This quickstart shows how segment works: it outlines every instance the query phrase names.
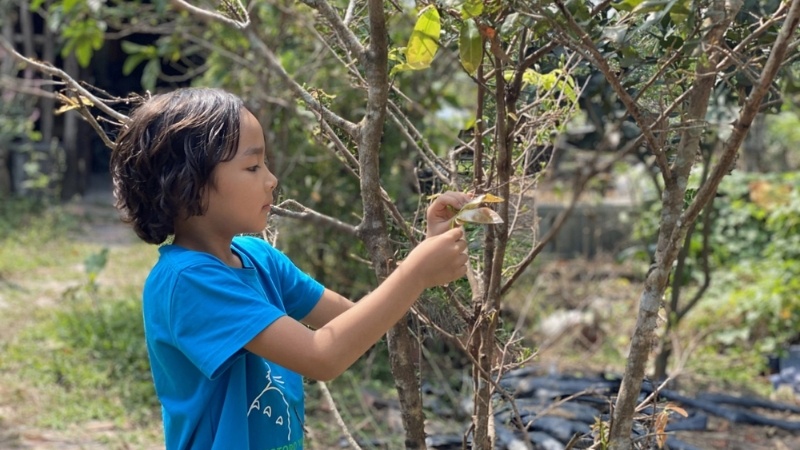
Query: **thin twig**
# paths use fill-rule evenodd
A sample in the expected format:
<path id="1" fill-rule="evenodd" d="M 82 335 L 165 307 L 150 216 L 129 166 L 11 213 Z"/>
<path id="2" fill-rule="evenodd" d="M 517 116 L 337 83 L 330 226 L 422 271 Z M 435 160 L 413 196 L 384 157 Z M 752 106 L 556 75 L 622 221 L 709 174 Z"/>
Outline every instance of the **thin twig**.
<path id="1" fill-rule="evenodd" d="M 203 9 L 190 4 L 183 0 L 171 0 L 176 7 L 176 8 L 185 10 L 202 19 L 219 21 L 235 27 L 239 29 L 246 29 L 250 24 L 249 14 L 242 4 L 240 0 L 224 0 L 225 2 L 229 1 L 236 2 L 232 9 L 236 10 L 236 14 L 243 14 L 242 20 L 236 20 L 216 12 Z"/>
<path id="2" fill-rule="evenodd" d="M 98 98 L 83 87 L 74 79 L 64 71 L 54 67 L 48 63 L 38 62 L 19 53 L 4 37 L 0 36 L 0 45 L 15 58 L 41 72 L 62 79 L 68 86 L 79 94 L 89 99 L 100 110 L 122 123 L 127 122 L 128 118 L 127 116 L 118 112 L 104 103 L 104 101 Z"/>
<path id="3" fill-rule="evenodd" d="M 361 63 L 365 62 L 366 51 L 356 35 L 348 28 L 348 21 L 344 21 L 339 16 L 337 11 L 325 0 L 301 0 L 301 2 L 318 11 L 325 19 L 334 31 L 345 49 Z"/>
<path id="4" fill-rule="evenodd" d="M 318 385 L 330 407 L 339 426 L 346 438 L 349 444 L 356 450 L 361 450 L 361 448 L 357 442 L 353 437 L 339 412 L 334 400 L 325 382 L 321 381 L 318 381 Z"/>
<path id="5" fill-rule="evenodd" d="M 285 217 L 302 220 L 318 224 L 334 229 L 347 235 L 356 236 L 356 227 L 343 222 L 337 219 L 320 213 L 312 209 L 306 207 L 294 200 L 286 200 L 272 207 L 272 210 L 275 215 Z M 289 208 L 294 208 L 298 210 L 287 209 Z"/>

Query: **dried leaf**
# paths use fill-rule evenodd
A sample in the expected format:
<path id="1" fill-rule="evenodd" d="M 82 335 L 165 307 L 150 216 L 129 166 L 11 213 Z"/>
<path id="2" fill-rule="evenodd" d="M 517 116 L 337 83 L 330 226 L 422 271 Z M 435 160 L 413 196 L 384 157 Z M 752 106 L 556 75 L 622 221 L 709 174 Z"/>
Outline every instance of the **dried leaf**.
<path id="1" fill-rule="evenodd" d="M 504 199 L 494 195 L 486 193 L 488 194 L 483 194 L 476 197 L 462 207 L 462 211 L 465 210 L 475 209 L 479 207 L 482 203 L 500 203 L 504 201 Z"/>
<path id="2" fill-rule="evenodd" d="M 482 198 L 482 202 L 489 203 L 501 203 L 505 201 L 503 198 L 488 193 L 481 196 L 480 197 Z"/>
<path id="3" fill-rule="evenodd" d="M 656 421 L 654 426 L 656 435 L 657 443 L 659 449 L 663 448 L 666 442 L 667 435 L 665 434 L 665 430 L 668 420 L 668 412 L 664 411 L 656 416 Z"/>
<path id="4" fill-rule="evenodd" d="M 684 417 L 688 417 L 688 414 L 686 410 L 681 407 L 676 405 L 675 403 L 668 403 L 665 407 L 665 411 L 673 411 L 679 414 Z"/>
<path id="5" fill-rule="evenodd" d="M 480 207 L 482 208 L 462 209 L 455 218 L 459 222 L 463 222 L 485 224 L 496 224 L 503 223 L 503 221 L 499 215 L 494 211 L 487 207 Z"/>
<path id="6" fill-rule="evenodd" d="M 89 107 L 94 106 L 94 103 L 88 98 L 83 96 L 79 96 L 79 100 L 62 94 L 58 94 L 57 98 L 64 104 L 54 111 L 54 114 L 59 115 L 70 110 L 79 109 L 82 105 Z"/>

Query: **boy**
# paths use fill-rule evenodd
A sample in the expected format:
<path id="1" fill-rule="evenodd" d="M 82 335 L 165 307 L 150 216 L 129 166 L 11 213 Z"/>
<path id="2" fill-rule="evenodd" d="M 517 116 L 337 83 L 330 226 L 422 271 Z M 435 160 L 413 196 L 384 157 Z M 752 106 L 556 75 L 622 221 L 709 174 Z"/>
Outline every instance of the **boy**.
<path id="1" fill-rule="evenodd" d="M 160 258 L 146 280 L 142 299 L 145 333 L 156 391 L 162 406 L 167 449 L 302 449 L 304 412 L 302 376 L 327 381 L 344 372 L 402 317 L 425 288 L 446 283 L 465 275 L 467 259 L 463 230 L 448 227 L 452 214 L 470 199 L 465 195 L 451 192 L 438 197 L 427 210 L 428 236 L 379 287 L 356 304 L 325 288 L 296 267 L 286 256 L 260 239 L 238 235 L 260 232 L 266 225 L 278 180 L 266 166 L 264 133 L 260 124 L 235 95 L 215 89 L 184 89 L 153 97 L 135 110 L 118 136 L 110 163 L 117 206 L 142 240 L 157 245 L 174 235 L 172 243 L 159 247 Z"/>

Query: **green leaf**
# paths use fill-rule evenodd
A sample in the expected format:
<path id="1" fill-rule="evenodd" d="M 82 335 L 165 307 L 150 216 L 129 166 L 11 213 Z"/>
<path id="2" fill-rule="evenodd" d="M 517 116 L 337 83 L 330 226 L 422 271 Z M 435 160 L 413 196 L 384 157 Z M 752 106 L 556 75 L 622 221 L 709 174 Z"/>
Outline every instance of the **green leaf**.
<path id="1" fill-rule="evenodd" d="M 75 46 L 75 51 L 74 53 L 80 66 L 85 68 L 89 65 L 93 53 L 92 44 L 91 40 L 81 39 Z"/>
<path id="2" fill-rule="evenodd" d="M 44 2 L 44 0 L 33 0 L 30 5 L 30 11 L 37 11 L 41 6 Z"/>
<path id="3" fill-rule="evenodd" d="M 148 59 L 144 54 L 139 53 L 137 54 L 133 54 L 127 57 L 123 65 L 122 71 L 123 75 L 129 75 L 143 62 Z"/>
<path id="4" fill-rule="evenodd" d="M 138 44 L 130 41 L 121 41 L 121 47 L 124 52 L 128 54 L 146 53 L 150 53 L 155 50 L 155 46 L 150 46 Z"/>
<path id="5" fill-rule="evenodd" d="M 473 21 L 469 20 L 462 23 L 459 38 L 459 50 L 460 60 L 462 65 L 469 75 L 474 76 L 483 59 L 483 53 L 484 43 L 477 26 Z"/>
<path id="6" fill-rule="evenodd" d="M 160 73 L 160 63 L 158 59 L 151 59 L 146 65 L 143 72 L 142 79 L 142 86 L 146 89 L 150 91 L 155 90 L 157 80 Z"/>
<path id="7" fill-rule="evenodd" d="M 429 67 L 434 58 L 439 46 L 439 38 L 441 30 L 440 16 L 435 6 L 429 5 L 420 12 L 416 23 L 405 52 L 406 62 L 413 70 L 419 70 Z"/>
<path id="8" fill-rule="evenodd" d="M 96 275 L 100 273 L 107 265 L 109 249 L 107 247 L 103 247 L 99 252 L 91 254 L 84 260 L 85 272 L 90 275 L 92 274 Z"/>
<path id="9" fill-rule="evenodd" d="M 624 0 L 619 2 L 611 4 L 615 9 L 619 11 L 624 11 L 631 12 L 641 4 L 644 0 Z"/>
<path id="10" fill-rule="evenodd" d="M 638 5 L 632 12 L 636 14 L 644 14 L 652 12 L 667 10 L 671 9 L 672 5 L 677 0 L 646 0 Z"/>
<path id="11" fill-rule="evenodd" d="M 539 73 L 532 69 L 527 69 L 522 77 L 523 83 L 536 86 L 544 91 L 548 91 L 554 88 L 562 92 L 566 98 L 570 100 L 572 103 L 576 103 L 578 98 L 574 79 L 568 74 L 564 74 L 561 69 L 556 69 L 546 74 Z M 513 75 L 513 71 L 508 71 L 505 75 L 508 80 Z"/>
<path id="12" fill-rule="evenodd" d="M 401 63 L 394 66 L 392 68 L 390 72 L 390 76 L 392 76 L 399 72 L 402 72 L 416 70 L 420 70 L 417 68 L 405 63 Z"/>
<path id="13" fill-rule="evenodd" d="M 461 11 L 462 18 L 467 19 L 473 18 L 479 16 L 483 11 L 483 0 L 466 0 L 462 7 L 462 13 Z"/>
<path id="14" fill-rule="evenodd" d="M 80 0 L 64 0 L 62 4 L 63 5 L 63 9 L 65 13 L 68 13 L 73 9 L 79 4 Z"/>
<path id="15" fill-rule="evenodd" d="M 528 20 L 524 20 L 521 18 L 519 13 L 511 13 L 506 17 L 501 26 L 499 32 L 501 36 L 511 36 L 516 34 L 524 27 L 533 28 L 533 19 Z M 529 23 L 524 23 L 522 22 L 531 22 Z"/>

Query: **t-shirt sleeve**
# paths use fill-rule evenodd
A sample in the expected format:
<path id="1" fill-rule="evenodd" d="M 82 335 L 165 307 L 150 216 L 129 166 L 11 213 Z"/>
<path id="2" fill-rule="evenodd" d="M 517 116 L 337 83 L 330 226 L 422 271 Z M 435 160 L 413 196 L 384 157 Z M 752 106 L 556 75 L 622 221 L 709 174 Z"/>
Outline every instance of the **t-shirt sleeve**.
<path id="1" fill-rule="evenodd" d="M 324 286 L 300 269 L 284 254 L 267 243 L 263 242 L 267 249 L 268 258 L 272 270 L 277 276 L 282 301 L 287 314 L 297 320 L 302 320 L 316 306 L 324 291 Z"/>
<path id="2" fill-rule="evenodd" d="M 208 378 L 213 379 L 225 370 L 235 354 L 259 333 L 286 313 L 273 305 L 259 293 L 238 278 L 235 274 L 220 270 L 218 265 L 199 264 L 181 272 L 175 285 L 175 291 L 171 297 L 168 321 L 175 344 Z"/>

